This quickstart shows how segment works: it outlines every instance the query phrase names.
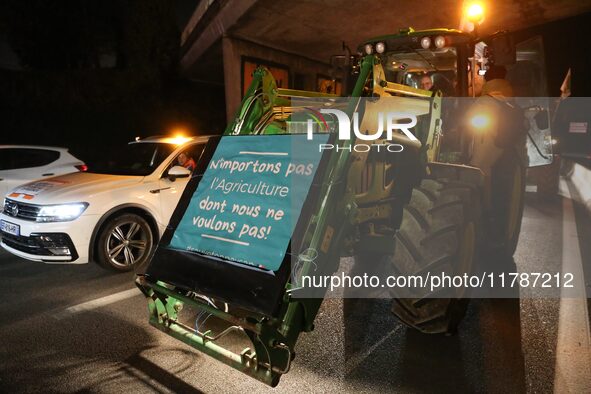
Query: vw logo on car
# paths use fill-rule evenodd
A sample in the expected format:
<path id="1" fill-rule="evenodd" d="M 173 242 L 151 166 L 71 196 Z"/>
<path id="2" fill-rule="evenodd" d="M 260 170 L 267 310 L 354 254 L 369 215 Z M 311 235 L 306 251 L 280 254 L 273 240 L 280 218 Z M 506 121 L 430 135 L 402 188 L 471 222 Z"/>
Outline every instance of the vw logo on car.
<path id="1" fill-rule="evenodd" d="M 14 216 L 14 217 L 18 216 L 19 208 L 18 210 L 18 205 L 15 203 L 7 202 L 6 205 L 5 210 L 10 216 Z"/>

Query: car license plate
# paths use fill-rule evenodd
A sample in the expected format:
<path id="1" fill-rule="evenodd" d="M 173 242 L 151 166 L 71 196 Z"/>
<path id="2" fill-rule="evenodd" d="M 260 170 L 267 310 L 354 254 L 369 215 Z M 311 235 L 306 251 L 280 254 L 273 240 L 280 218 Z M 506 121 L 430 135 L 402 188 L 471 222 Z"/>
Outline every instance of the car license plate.
<path id="1" fill-rule="evenodd" d="M 0 231 L 17 236 L 21 235 L 20 234 L 20 226 L 3 220 L 0 220 Z"/>

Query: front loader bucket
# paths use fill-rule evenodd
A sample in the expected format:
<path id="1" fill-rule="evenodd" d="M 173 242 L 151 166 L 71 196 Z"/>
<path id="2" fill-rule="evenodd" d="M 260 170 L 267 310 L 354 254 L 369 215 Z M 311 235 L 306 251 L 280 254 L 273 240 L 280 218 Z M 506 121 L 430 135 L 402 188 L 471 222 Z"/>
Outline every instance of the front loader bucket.
<path id="1" fill-rule="evenodd" d="M 277 344 L 272 350 L 276 350 L 283 354 L 282 360 L 261 361 L 265 358 L 257 356 L 256 347 L 264 349 L 264 344 L 252 344 L 252 347 L 246 347 L 238 354 L 219 345 L 218 341 L 233 331 L 237 331 L 250 334 L 249 337 L 259 335 L 261 328 L 217 309 L 174 292 L 163 284 L 149 282 L 144 276 L 139 276 L 135 283 L 148 299 L 149 317 L 150 324 L 161 331 L 210 356 L 223 363 L 273 387 L 277 385 L 282 374 L 287 373 L 290 368 L 292 356 L 290 348 L 283 344 Z M 231 325 L 223 331 L 215 335 L 208 331 L 202 332 L 178 321 L 177 316 L 183 305 L 189 305 L 202 310 L 230 323 Z M 265 349 L 265 353 L 271 353 L 269 349 Z"/>

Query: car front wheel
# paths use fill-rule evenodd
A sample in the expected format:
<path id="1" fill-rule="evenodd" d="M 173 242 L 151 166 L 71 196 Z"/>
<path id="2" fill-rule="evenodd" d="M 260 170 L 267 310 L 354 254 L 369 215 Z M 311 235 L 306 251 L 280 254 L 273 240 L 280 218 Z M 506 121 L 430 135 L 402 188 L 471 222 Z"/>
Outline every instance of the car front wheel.
<path id="1" fill-rule="evenodd" d="M 127 213 L 110 219 L 104 224 L 98 238 L 97 259 L 97 263 L 105 268 L 121 272 L 135 270 L 146 262 L 151 254 L 153 247 L 153 235 L 150 226 L 146 220 L 140 216 L 135 214 Z"/>

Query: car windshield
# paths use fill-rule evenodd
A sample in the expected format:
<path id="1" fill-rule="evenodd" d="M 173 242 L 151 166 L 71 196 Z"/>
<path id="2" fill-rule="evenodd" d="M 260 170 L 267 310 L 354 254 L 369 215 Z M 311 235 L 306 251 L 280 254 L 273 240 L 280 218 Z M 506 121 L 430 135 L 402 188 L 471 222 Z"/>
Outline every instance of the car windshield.
<path id="1" fill-rule="evenodd" d="M 443 49 L 429 50 L 419 49 L 402 52 L 396 52 L 387 54 L 384 68 L 387 80 L 393 82 L 417 88 L 421 88 L 421 78 L 428 75 L 432 81 L 434 89 L 441 90 L 444 95 L 450 96 L 454 96 L 455 90 L 457 71 L 456 52 L 456 48 L 441 48 Z"/>
<path id="2" fill-rule="evenodd" d="M 131 143 L 127 145 L 104 152 L 103 157 L 93 162 L 90 162 L 88 172 L 94 173 L 105 174 L 139 176 L 145 176 L 151 174 L 175 149 L 177 145 L 162 143 L 143 143 Z"/>

